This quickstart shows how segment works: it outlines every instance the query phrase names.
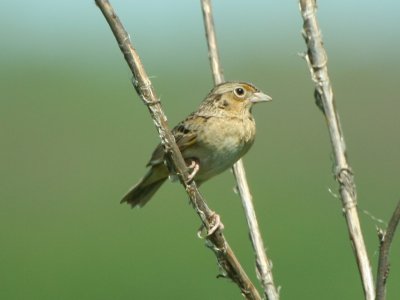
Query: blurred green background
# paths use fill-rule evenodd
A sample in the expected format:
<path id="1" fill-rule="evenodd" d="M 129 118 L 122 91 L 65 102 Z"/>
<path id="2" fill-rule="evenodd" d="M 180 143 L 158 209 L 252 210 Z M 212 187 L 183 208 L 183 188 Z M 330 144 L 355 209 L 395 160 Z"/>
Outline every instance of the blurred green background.
<path id="1" fill-rule="evenodd" d="M 119 204 L 120 197 L 145 173 L 145 165 L 158 139 L 148 112 L 136 95 L 130 83 L 131 76 L 107 24 L 93 1 L 5 1 L 0 4 L 0 215 L 0 299 L 241 299 L 238 288 L 225 279 L 216 279 L 218 269 L 213 255 L 195 235 L 200 223 L 180 185 L 167 183 L 144 209 L 131 210 L 128 206 Z M 272 103 L 257 106 L 254 110 L 258 127 L 257 142 L 244 160 L 262 231 L 274 268 L 275 282 L 280 286 L 282 299 L 363 299 L 362 291 L 339 200 L 328 190 L 337 191 L 337 185 L 332 178 L 332 157 L 324 119 L 313 103 L 313 88 L 305 61 L 297 55 L 306 49 L 300 33 L 302 24 L 296 1 L 214 1 L 215 24 L 226 79 L 251 81 L 275 99 Z M 378 242 L 375 226 L 383 226 L 363 211 L 387 222 L 399 198 L 400 108 L 399 94 L 400 6 L 399 1 L 343 1 L 320 1 L 319 16 L 329 57 L 330 72 L 347 143 L 349 159 L 356 176 L 361 221 L 372 264 L 376 270 Z M 193 111 L 212 86 L 199 1 L 111 1 L 130 34 L 161 99 L 171 126 Z M 256 281 L 253 256 L 239 198 L 233 192 L 234 181 L 229 171 L 202 186 L 201 190 L 211 207 L 221 215 L 227 237 L 251 277 Z M 392 266 L 388 284 L 388 299 L 398 299 L 400 292 L 400 239 L 398 235 L 394 242 L 391 260 Z"/>

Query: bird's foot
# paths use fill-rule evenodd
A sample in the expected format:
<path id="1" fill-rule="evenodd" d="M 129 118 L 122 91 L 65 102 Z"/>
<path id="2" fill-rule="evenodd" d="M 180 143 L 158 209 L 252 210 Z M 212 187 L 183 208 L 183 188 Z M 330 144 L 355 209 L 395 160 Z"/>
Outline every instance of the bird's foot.
<path id="1" fill-rule="evenodd" d="M 188 169 L 190 173 L 189 173 L 187 181 L 188 183 L 192 182 L 194 178 L 198 172 L 200 168 L 200 166 L 197 160 L 192 158 L 187 160 L 186 159 Z"/>
<path id="2" fill-rule="evenodd" d="M 222 222 L 221 221 L 220 217 L 217 213 L 213 212 L 210 217 L 209 219 L 209 223 L 210 227 L 207 231 L 207 234 L 205 235 L 202 234 L 205 228 L 204 224 L 200 227 L 197 234 L 199 238 L 206 238 L 210 236 L 216 232 L 218 230 L 223 230 L 224 228 L 224 226 Z"/>
<path id="3" fill-rule="evenodd" d="M 219 229 L 219 230 L 223 230 L 224 228 L 224 226 L 222 222 L 221 221 L 219 214 L 213 212 L 210 218 L 211 218 L 210 222 L 210 226 L 211 226 L 207 233 L 207 236 L 209 236 L 213 234 Z"/>

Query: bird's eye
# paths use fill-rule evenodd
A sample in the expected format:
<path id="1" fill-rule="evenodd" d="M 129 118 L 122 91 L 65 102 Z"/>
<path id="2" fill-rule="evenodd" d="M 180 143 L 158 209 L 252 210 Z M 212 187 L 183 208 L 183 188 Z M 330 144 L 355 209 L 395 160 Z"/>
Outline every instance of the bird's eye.
<path id="1" fill-rule="evenodd" d="M 239 87 L 237 88 L 235 88 L 234 91 L 235 95 L 240 98 L 242 98 L 244 96 L 245 92 L 245 90 L 243 88 Z"/>

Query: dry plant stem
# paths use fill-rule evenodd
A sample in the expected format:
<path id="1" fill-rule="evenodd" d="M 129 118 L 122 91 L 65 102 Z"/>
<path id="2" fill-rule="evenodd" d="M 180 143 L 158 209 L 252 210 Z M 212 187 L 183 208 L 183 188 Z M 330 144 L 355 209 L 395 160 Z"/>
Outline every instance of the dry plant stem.
<path id="1" fill-rule="evenodd" d="M 129 67 L 131 70 L 134 78 L 133 83 L 138 94 L 146 105 L 156 126 L 167 156 L 168 164 L 179 176 L 181 182 L 185 188 L 197 213 L 201 219 L 203 224 L 208 231 L 211 228 L 215 213 L 208 207 L 197 188 L 195 182 L 188 182 L 188 171 L 186 165 L 172 134 L 168 127 L 166 118 L 162 110 L 159 100 L 136 51 L 133 46 L 129 37 L 122 24 L 108 1 L 104 0 L 96 0 L 95 2 L 102 12 L 108 23 L 115 37 Z M 221 230 L 217 229 L 212 235 L 207 237 L 207 245 L 212 249 L 216 256 L 224 276 L 233 280 L 239 287 L 242 293 L 248 299 L 261 299 L 256 289 L 244 271 L 227 242 Z"/>
<path id="2" fill-rule="evenodd" d="M 257 220 L 250 190 L 247 181 L 244 166 L 241 158 L 233 167 L 233 172 L 236 179 L 239 192 L 249 228 L 250 235 L 256 258 L 257 273 L 258 277 L 262 284 L 265 296 L 270 300 L 274 300 L 279 299 L 279 294 L 273 280 L 271 265 L 268 260 Z M 205 29 L 209 53 L 211 68 L 215 84 L 223 83 L 224 79 L 218 53 L 218 50 L 213 20 L 212 9 L 210 0 L 201 0 Z"/>
<path id="3" fill-rule="evenodd" d="M 214 26 L 212 11 L 211 2 L 210 0 L 201 0 L 201 3 L 206 36 L 209 53 L 209 58 L 211 65 L 211 69 L 214 81 L 216 85 L 221 83 L 225 81 L 219 57 L 215 31 Z"/>
<path id="4" fill-rule="evenodd" d="M 308 48 L 305 57 L 309 67 L 311 75 L 316 87 L 315 96 L 317 104 L 325 116 L 330 136 L 334 157 L 335 177 L 339 184 L 339 189 L 344 213 L 346 220 L 349 233 L 360 274 L 366 299 L 371 300 L 375 299 L 375 293 L 372 272 L 365 245 L 358 216 L 357 209 L 356 189 L 354 183 L 353 174 L 347 160 L 345 143 L 340 124 L 338 115 L 336 111 L 331 84 L 328 73 L 327 64 L 327 55 L 324 48 L 316 16 L 316 4 L 314 0 L 300 0 L 300 8 L 304 22 L 303 29 L 303 36 Z"/>
<path id="5" fill-rule="evenodd" d="M 393 238 L 400 219 L 400 201 L 399 201 L 387 227 L 386 232 L 382 232 L 379 236 L 380 240 L 380 247 L 378 263 L 378 267 L 376 287 L 376 300 L 382 300 L 386 299 L 386 281 L 388 277 L 389 271 L 389 253 Z"/>

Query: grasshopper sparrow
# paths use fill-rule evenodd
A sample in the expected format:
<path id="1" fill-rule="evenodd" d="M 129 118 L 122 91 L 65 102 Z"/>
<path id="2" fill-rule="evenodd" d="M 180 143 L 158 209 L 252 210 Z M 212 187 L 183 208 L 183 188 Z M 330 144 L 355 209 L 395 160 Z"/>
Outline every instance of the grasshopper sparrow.
<path id="1" fill-rule="evenodd" d="M 172 132 L 180 150 L 191 171 L 191 176 L 198 185 L 229 168 L 246 153 L 253 144 L 256 130 L 254 119 L 251 112 L 253 104 L 260 102 L 270 101 L 271 97 L 263 93 L 251 84 L 243 82 L 225 82 L 214 87 L 202 103 L 199 108 L 176 126 Z M 132 207 L 145 205 L 168 177 L 169 173 L 164 161 L 164 153 L 163 148 L 160 143 L 154 151 L 148 165 L 150 169 L 147 173 L 123 198 L 121 202 L 128 202 Z"/>

